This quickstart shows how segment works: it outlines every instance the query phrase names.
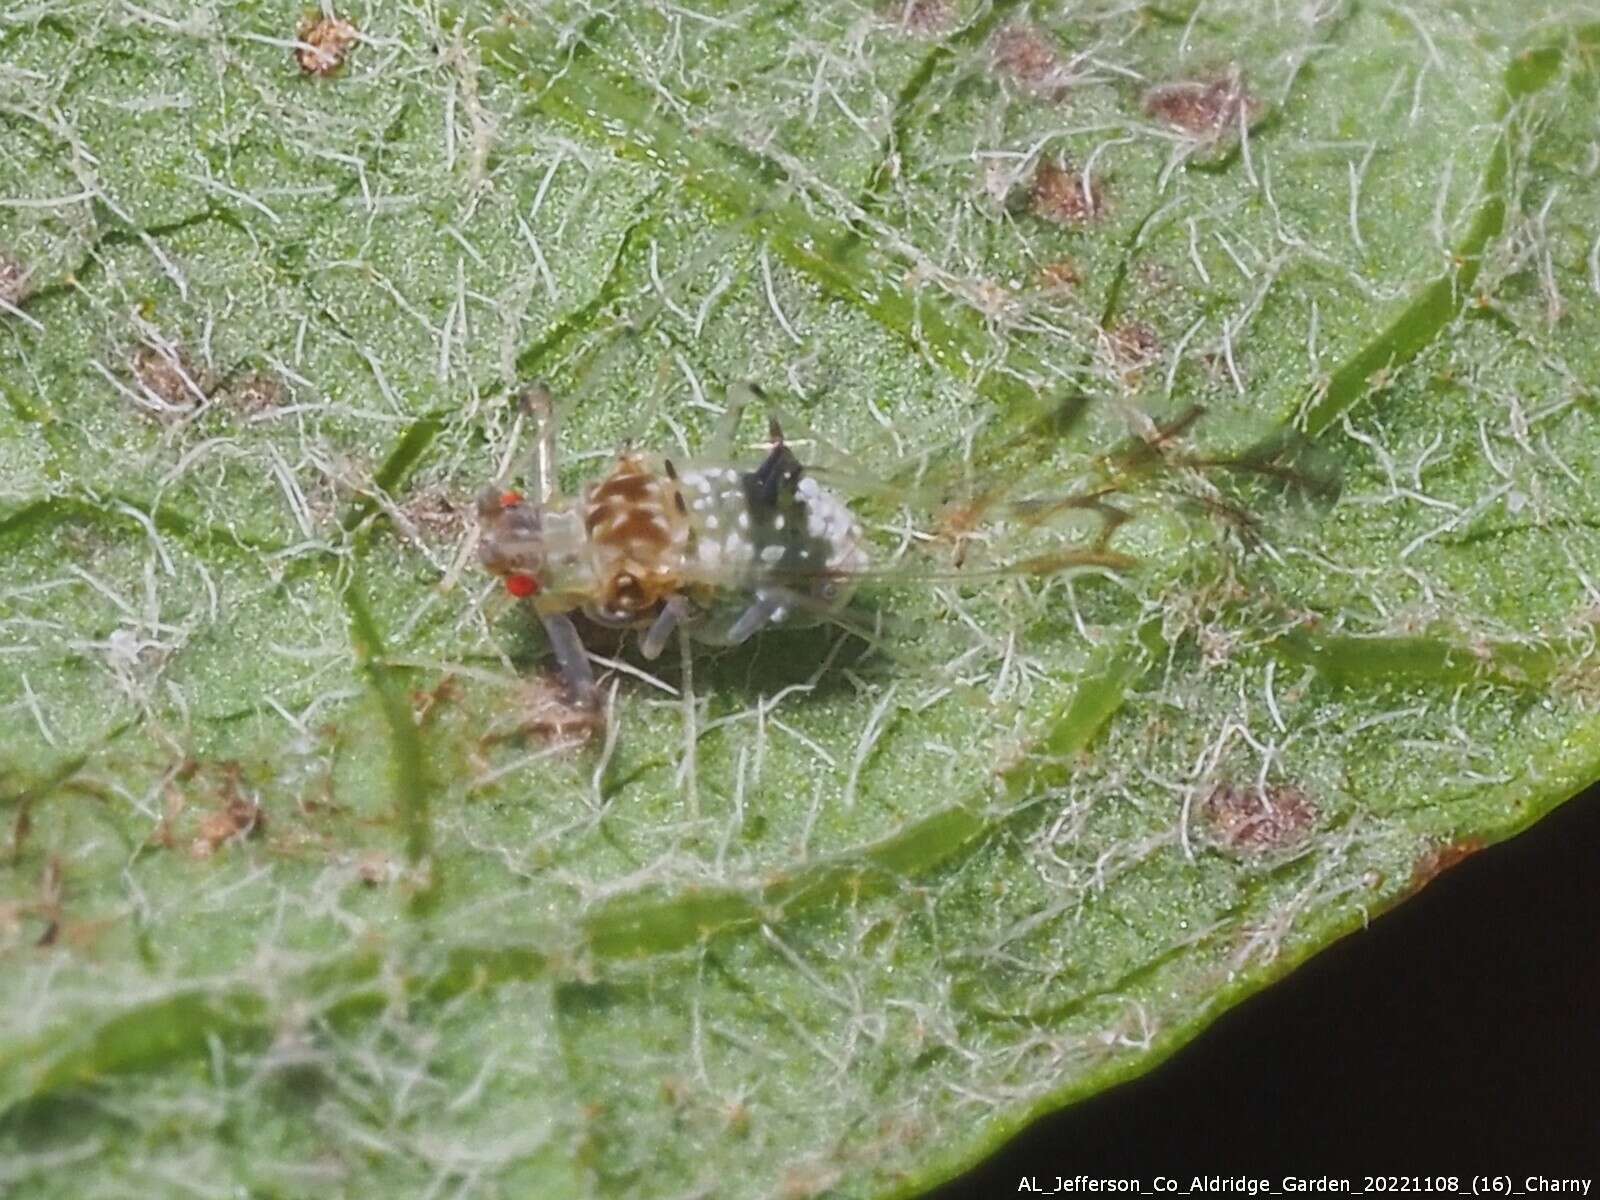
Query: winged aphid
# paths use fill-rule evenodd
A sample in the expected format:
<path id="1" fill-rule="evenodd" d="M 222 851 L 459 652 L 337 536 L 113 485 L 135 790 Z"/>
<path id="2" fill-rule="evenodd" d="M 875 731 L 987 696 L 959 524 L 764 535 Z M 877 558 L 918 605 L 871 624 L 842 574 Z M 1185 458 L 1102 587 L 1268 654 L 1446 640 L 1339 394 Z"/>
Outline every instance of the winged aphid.
<path id="1" fill-rule="evenodd" d="M 1288 470 L 1275 455 L 1263 461 L 1185 458 L 1177 444 L 1201 414 L 1196 408 L 1150 427 L 1090 463 L 1076 485 L 1052 496 L 1015 498 L 1010 483 L 969 489 L 936 505 L 957 549 L 950 567 L 928 568 L 873 560 L 861 521 L 845 495 L 872 493 L 873 485 L 835 469 L 807 466 L 796 456 L 777 417 L 770 419 L 766 454 L 752 464 L 736 465 L 729 451 L 680 462 L 662 454 L 625 449 L 606 472 L 565 497 L 554 484 L 552 426 L 548 396 L 538 392 L 531 403 L 539 418 L 536 496 L 494 485 L 479 496 L 480 558 L 513 597 L 530 605 L 543 624 L 567 687 L 578 702 L 593 702 L 595 678 L 572 614 L 579 613 L 597 625 L 640 631 L 640 653 L 655 659 L 676 631 L 710 646 L 737 646 L 767 627 L 835 622 L 851 627 L 845 612 L 860 585 L 869 580 L 967 580 L 1006 575 L 1053 575 L 1074 570 L 1125 571 L 1136 561 L 1110 548 L 1111 536 L 1133 515 L 1115 501 L 1139 481 L 1178 464 L 1266 474 Z M 1084 541 L 1055 535 L 1039 550 L 977 565 L 966 561 L 966 540 L 997 523 L 1051 531 L 1065 516 L 1086 516 L 1093 531 Z M 743 405 L 735 403 L 718 444 L 731 444 L 731 426 Z"/>

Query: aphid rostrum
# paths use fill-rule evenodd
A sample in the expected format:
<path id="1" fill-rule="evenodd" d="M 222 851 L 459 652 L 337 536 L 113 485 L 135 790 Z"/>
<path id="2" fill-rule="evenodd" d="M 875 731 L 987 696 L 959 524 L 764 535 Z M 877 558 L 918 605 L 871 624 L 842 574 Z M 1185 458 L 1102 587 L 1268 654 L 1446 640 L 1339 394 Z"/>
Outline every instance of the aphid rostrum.
<path id="1" fill-rule="evenodd" d="M 741 468 L 718 456 L 679 463 L 664 455 L 625 450 L 607 473 L 565 497 L 555 487 L 549 397 L 539 391 L 528 398 L 539 420 L 535 499 L 497 485 L 482 492 L 478 502 L 481 562 L 540 617 L 568 688 L 579 702 L 593 701 L 595 679 L 571 613 L 579 612 L 598 625 L 641 630 L 640 649 L 645 658 L 658 657 L 675 631 L 714 646 L 736 646 L 769 626 L 840 620 L 859 583 L 873 577 L 969 579 L 988 574 L 1053 574 L 1080 568 L 1126 570 L 1133 560 L 1108 548 L 1109 537 L 1130 515 L 1111 501 L 1133 479 L 1170 465 L 1172 443 L 1199 415 L 1198 408 L 1148 430 L 1112 454 L 1098 458 L 1088 483 L 1054 497 L 1003 502 L 989 491 L 945 514 L 963 540 L 974 524 L 1001 516 L 1033 527 L 1069 511 L 1089 515 L 1099 532 L 1086 543 L 1064 539 L 1058 547 L 986 568 L 960 564 L 949 570 L 912 572 L 900 566 L 873 567 L 860 522 L 844 498 L 795 456 L 775 418 L 769 424 L 769 447 L 760 461 Z M 1204 463 L 1279 473 L 1277 464 Z M 733 403 L 723 445 L 743 404 Z"/>

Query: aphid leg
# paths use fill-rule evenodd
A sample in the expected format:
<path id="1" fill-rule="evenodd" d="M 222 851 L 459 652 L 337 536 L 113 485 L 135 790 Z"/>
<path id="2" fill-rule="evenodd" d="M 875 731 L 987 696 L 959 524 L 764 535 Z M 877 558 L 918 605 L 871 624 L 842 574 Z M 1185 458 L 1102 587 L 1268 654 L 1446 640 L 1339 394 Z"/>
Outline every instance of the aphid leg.
<path id="1" fill-rule="evenodd" d="M 688 612 L 688 602 L 683 596 L 675 596 L 664 604 L 660 612 L 640 643 L 641 654 L 648 660 L 656 659 L 663 651 L 674 629 L 678 627 Z"/>
<path id="2" fill-rule="evenodd" d="M 563 679 L 574 703 L 586 707 L 595 707 L 597 703 L 597 690 L 591 665 L 576 628 L 570 618 L 563 613 L 541 614 L 541 620 L 554 653 Z"/>
<path id="3" fill-rule="evenodd" d="M 693 649 L 688 629 L 680 626 L 679 631 L 681 674 L 680 681 L 682 694 L 684 747 L 680 761 L 678 778 L 691 819 L 699 819 L 697 755 L 698 731 L 698 702 L 696 697 L 693 674 Z"/>
<path id="4" fill-rule="evenodd" d="M 781 591 L 763 589 L 756 598 L 740 615 L 721 640 L 727 646 L 737 646 L 758 632 L 788 605 L 788 597 Z"/>

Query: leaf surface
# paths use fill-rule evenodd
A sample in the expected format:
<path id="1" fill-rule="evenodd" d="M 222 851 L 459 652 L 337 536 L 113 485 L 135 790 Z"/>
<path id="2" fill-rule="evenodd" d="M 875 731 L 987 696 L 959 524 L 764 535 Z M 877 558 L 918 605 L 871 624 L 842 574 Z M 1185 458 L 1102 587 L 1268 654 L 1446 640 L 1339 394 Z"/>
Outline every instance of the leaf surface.
<path id="1" fill-rule="evenodd" d="M 1565 5 L 1076 7 L 1066 14 L 941 0 L 767 6 L 388 5 L 345 14 L 360 33 L 341 69 L 318 77 L 296 65 L 299 6 L 246 1 L 201 5 L 35 4 L 0 14 L 0 555 L 0 1183 L 40 1197 L 110 1189 L 562 1196 L 908 1194 L 971 1161 L 1030 1117 L 1143 1071 L 1233 1004 L 1482 844 L 1510 835 L 1597 777 L 1600 250 L 1592 123 L 1600 34 Z M 820 626 L 653 664 L 599 640 L 608 707 L 602 731 L 562 710 L 536 624 L 493 592 L 473 560 L 473 496 L 519 463 L 532 435 L 516 395 L 539 377 L 562 399 L 561 480 L 572 489 L 627 442 L 692 455 L 708 446 L 728 387 L 754 380 L 854 479 L 878 561 L 950 562 L 925 496 L 944 480 L 1004 478 L 1046 497 L 1203 405 L 1175 447 L 1127 474 L 1110 548 L 1140 561 L 1135 571 L 914 577 L 866 588 L 856 617 L 879 636 Z M 1342 485 L 1336 503 L 1303 503 L 1256 466 L 1291 444 Z M 975 555 L 1081 546 L 1095 525 L 1066 519 Z"/>

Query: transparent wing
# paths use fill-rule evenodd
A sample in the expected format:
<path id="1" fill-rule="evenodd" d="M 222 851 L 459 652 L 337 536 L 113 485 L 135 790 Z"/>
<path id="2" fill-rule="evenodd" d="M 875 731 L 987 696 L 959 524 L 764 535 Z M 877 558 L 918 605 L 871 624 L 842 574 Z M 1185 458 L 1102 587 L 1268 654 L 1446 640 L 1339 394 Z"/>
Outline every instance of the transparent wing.
<path id="1" fill-rule="evenodd" d="M 1203 422 L 1204 409 L 1193 407 L 1127 436 L 1105 452 L 1083 457 L 1070 467 L 1030 471 L 1017 464 L 1013 445 L 1003 445 L 994 456 L 1007 463 L 1003 469 L 933 473 L 879 482 L 847 467 L 824 465 L 813 469 L 818 478 L 845 494 L 890 501 L 905 510 L 927 514 L 927 540 L 952 547 L 952 565 L 984 570 L 1041 573 L 1078 566 L 1105 566 L 1124 569 L 1130 564 L 1112 546 L 1116 533 L 1143 510 L 1180 508 L 1220 518 L 1249 535 L 1259 532 L 1285 497 L 1326 501 L 1338 495 L 1337 475 L 1305 440 L 1288 434 L 1254 438 L 1243 452 L 1221 452 L 1200 447 L 1195 436 Z M 993 560 L 1010 546 L 1012 555 L 1005 563 Z"/>
<path id="2" fill-rule="evenodd" d="M 935 451 L 886 472 L 867 470 L 786 415 L 772 417 L 766 444 L 770 455 L 783 446 L 821 459 L 803 464 L 803 470 L 846 501 L 870 530 L 868 565 L 843 571 L 797 566 L 770 566 L 754 574 L 736 569 L 704 572 L 703 583 L 730 591 L 777 583 L 810 596 L 819 577 L 831 574 L 851 588 L 875 582 L 974 582 L 1006 576 L 1045 576 L 1081 571 L 1119 572 L 1135 569 L 1138 560 L 1112 545 L 1117 532 L 1146 508 L 1184 508 L 1219 518 L 1250 535 L 1260 528 L 1265 503 L 1276 493 L 1327 499 L 1337 493 L 1336 477 L 1304 441 L 1288 436 L 1256 437 L 1243 452 L 1223 453 L 1202 449 L 1195 436 L 1205 411 L 1196 405 L 1161 421 L 1140 419 L 1140 428 L 1100 453 L 1078 456 L 1069 466 L 1030 470 L 1018 468 L 1018 453 L 1028 438 L 1060 437 L 1072 422 L 1064 417 L 1048 430 L 1032 426 L 990 448 L 986 457 L 1006 463 L 1004 469 L 976 470 L 967 459 L 934 467 Z M 718 436 L 721 446 L 733 446 L 732 421 Z M 883 548 L 900 540 L 886 561 Z M 729 404 L 736 421 L 741 401 Z"/>

